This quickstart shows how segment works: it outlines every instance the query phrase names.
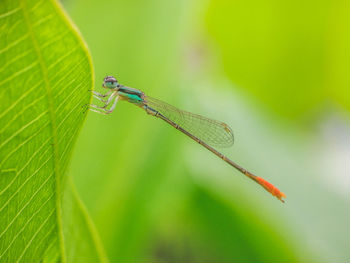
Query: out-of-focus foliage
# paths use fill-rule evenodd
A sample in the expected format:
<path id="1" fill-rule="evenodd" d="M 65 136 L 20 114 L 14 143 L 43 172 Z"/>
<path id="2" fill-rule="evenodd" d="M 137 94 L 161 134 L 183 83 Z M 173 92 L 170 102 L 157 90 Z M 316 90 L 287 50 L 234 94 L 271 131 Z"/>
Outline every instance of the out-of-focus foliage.
<path id="1" fill-rule="evenodd" d="M 76 262 L 80 261 L 89 262 L 103 261 L 104 257 L 93 232 L 93 228 L 78 198 L 72 192 L 71 186 L 65 184 L 67 169 L 73 147 L 85 116 L 80 109 L 82 105 L 89 102 L 90 94 L 86 91 L 93 86 L 92 67 L 88 53 L 84 44 L 55 2 L 35 0 L 27 1 L 11 1 L 0 2 L 0 162 L 0 262 L 38 262 L 45 261 Z M 65 198 L 62 203 L 62 192 L 66 192 Z"/>
<path id="2" fill-rule="evenodd" d="M 143 90 L 146 94 L 163 100 L 184 109 L 227 122 L 235 133 L 235 147 L 223 152 L 248 169 L 274 183 L 287 194 L 286 205 L 282 204 L 220 160 L 166 124 L 147 115 L 135 106 L 120 101 L 112 116 L 89 115 L 72 162 L 71 171 L 79 193 L 86 204 L 100 234 L 110 260 L 117 262 L 345 262 L 349 258 L 348 243 L 350 214 L 346 175 L 349 174 L 344 161 L 350 140 L 346 133 L 348 113 L 340 114 L 333 110 L 347 105 L 348 96 L 346 66 L 349 62 L 344 32 L 349 29 L 343 4 L 313 1 L 296 3 L 249 1 L 151 0 L 111 1 L 75 0 L 64 3 L 82 32 L 91 50 L 96 70 L 96 89 L 100 90 L 102 80 L 105 75 L 115 75 L 122 84 Z M 308 127 L 301 121 L 281 122 L 281 116 L 294 120 L 309 120 Z M 337 169 L 337 159 L 345 170 Z"/>
<path id="3" fill-rule="evenodd" d="M 348 1 L 292 1 L 288 2 L 275 0 L 262 1 L 224 0 L 212 1 L 209 9 L 207 23 L 210 32 L 221 49 L 223 61 L 226 73 L 238 86 L 261 101 L 276 113 L 294 119 L 309 117 L 314 117 L 330 103 L 338 103 L 348 110 L 350 109 L 350 77 L 349 73 L 350 63 L 350 39 L 349 18 L 350 5 Z"/>

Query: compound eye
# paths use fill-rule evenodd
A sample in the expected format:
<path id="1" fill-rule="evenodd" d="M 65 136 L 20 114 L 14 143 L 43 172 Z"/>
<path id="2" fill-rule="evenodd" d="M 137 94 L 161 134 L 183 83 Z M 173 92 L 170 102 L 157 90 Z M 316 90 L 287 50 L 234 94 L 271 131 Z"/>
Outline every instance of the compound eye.
<path id="1" fill-rule="evenodd" d="M 104 82 L 109 82 L 114 83 L 112 82 L 117 82 L 117 80 L 112 76 L 108 76 L 104 78 Z"/>

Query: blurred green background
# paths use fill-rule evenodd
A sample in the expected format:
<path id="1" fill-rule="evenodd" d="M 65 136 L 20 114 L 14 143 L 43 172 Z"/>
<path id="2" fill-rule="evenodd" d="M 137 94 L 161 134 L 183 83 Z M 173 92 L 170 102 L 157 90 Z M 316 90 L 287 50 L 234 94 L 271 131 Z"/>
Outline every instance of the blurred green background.
<path id="1" fill-rule="evenodd" d="M 113 74 L 123 84 L 142 90 L 147 94 L 184 109 L 226 122 L 233 128 L 235 135 L 235 146 L 222 152 L 244 167 L 278 186 L 287 195 L 286 204 L 281 203 L 216 157 L 165 123 L 149 116 L 136 107 L 124 102 L 119 103 L 113 115 L 107 116 L 90 113 L 80 136 L 69 172 L 99 232 L 110 262 L 347 262 L 350 257 L 349 199 L 350 195 L 350 48 L 350 3 L 346 1 L 320 1 L 164 0 L 138 0 L 120 1 L 65 0 L 63 4 L 83 35 L 92 53 L 96 77 L 96 89 L 99 90 L 104 76 Z"/>

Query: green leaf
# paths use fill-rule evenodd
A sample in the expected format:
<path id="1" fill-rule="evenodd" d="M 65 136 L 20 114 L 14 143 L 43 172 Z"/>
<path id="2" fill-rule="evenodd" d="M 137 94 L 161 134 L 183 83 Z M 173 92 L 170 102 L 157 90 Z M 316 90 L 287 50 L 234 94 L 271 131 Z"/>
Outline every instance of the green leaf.
<path id="1" fill-rule="evenodd" d="M 66 187 L 64 196 L 63 197 L 63 205 L 64 209 L 62 214 L 63 218 L 63 234 L 65 243 L 67 259 L 68 262 L 100 262 L 98 261 L 107 262 L 107 259 L 94 226 L 88 215 L 86 210 L 79 198 L 71 180 L 67 184 L 71 187 Z"/>
<path id="2" fill-rule="evenodd" d="M 66 184 L 65 176 L 74 144 L 85 117 L 81 107 L 90 101 L 91 95 L 88 90 L 92 88 L 93 76 L 91 61 L 86 46 L 56 2 L 52 1 L 19 1 L 7 0 L 0 3 L 0 170 L 0 262 L 37 262 L 41 260 L 80 261 L 89 262 L 104 261 L 105 259 L 90 220 L 77 197 L 72 190 L 70 184 Z M 65 196 L 62 203 L 63 192 Z"/>

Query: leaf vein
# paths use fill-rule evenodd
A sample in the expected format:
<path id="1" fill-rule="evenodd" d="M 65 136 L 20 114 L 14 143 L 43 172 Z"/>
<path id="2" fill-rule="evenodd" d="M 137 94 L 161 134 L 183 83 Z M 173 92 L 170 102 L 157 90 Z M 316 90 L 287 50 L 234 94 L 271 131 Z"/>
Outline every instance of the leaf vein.
<path id="1" fill-rule="evenodd" d="M 13 184 L 16 179 L 22 172 L 31 162 L 41 150 L 50 140 L 51 138 L 49 137 L 37 150 L 29 159 L 23 167 L 19 170 L 11 181 L 5 188 L 1 190 L 0 195 L 1 195 Z M 41 159 L 46 153 L 49 149 L 49 148 L 43 152 L 38 159 Z M 13 152 L 11 152 L 8 156 L 13 154 Z M 31 138 L 27 139 L 30 140 L 31 140 Z M 15 148 L 18 149 L 19 147 Z M 4 162 L 3 160 L 2 164 Z M 8 158 L 7 156 L 6 159 Z M 17 171 L 16 168 L 15 170 Z M 1 163 L 0 165 L 1 167 Z"/>
<path id="2" fill-rule="evenodd" d="M 0 209 L 0 214 L 4 208 L 8 205 L 15 196 L 15 195 L 19 193 L 20 191 L 29 180 L 40 171 L 43 166 L 53 157 L 51 155 L 46 161 L 42 163 L 40 167 L 29 176 L 26 179 L 20 186 L 11 196 L 7 201 Z M 51 175 L 44 181 L 46 182 L 52 175 Z"/>
<path id="3" fill-rule="evenodd" d="M 52 234 L 53 230 L 55 230 L 56 226 L 54 224 L 47 232 L 41 240 L 37 243 L 36 248 L 33 254 L 35 255 L 36 254 L 38 249 L 42 243 L 46 240 L 46 238 Z M 50 244 L 49 247 L 48 245 L 46 250 L 47 252 L 50 247 L 52 242 L 53 243 L 57 240 L 54 238 Z M 41 256 L 39 260 L 38 261 L 38 262 L 42 262 L 42 257 L 46 256 L 45 255 L 45 251 Z"/>
<path id="4" fill-rule="evenodd" d="M 49 81 L 48 74 L 48 68 L 45 62 L 43 57 L 38 43 L 33 30 L 26 7 L 26 2 L 22 1 L 22 9 L 26 24 L 34 47 L 36 51 L 41 68 L 44 80 L 48 100 L 49 108 L 49 114 L 51 121 L 51 126 L 53 145 L 52 149 L 53 155 L 53 168 L 55 176 L 55 182 L 56 210 L 56 222 L 58 229 L 59 241 L 59 249 L 62 255 L 63 262 L 65 262 L 65 249 L 64 245 L 63 236 L 61 212 L 61 201 L 59 195 L 61 194 L 60 175 L 60 170 L 58 157 L 57 138 L 56 117 L 54 111 L 54 102 L 52 92 L 52 88 Z"/>
<path id="5" fill-rule="evenodd" d="M 2 237 L 11 226 L 13 223 L 17 218 L 30 203 L 32 200 L 41 189 L 46 183 L 47 181 L 43 184 L 42 184 L 26 203 L 17 214 L 16 214 L 8 225 L 0 235 L 0 239 Z M 51 194 L 48 199 L 44 202 L 43 202 L 39 208 L 39 211 L 54 195 L 55 194 Z"/>
<path id="6" fill-rule="evenodd" d="M 75 107 L 74 107 L 70 110 L 68 114 L 65 114 L 65 116 L 62 121 L 58 124 L 57 128 L 59 129 L 60 127 L 64 122 L 72 113 L 73 112 L 78 108 L 76 107 L 82 106 L 78 104 L 76 104 Z"/>
<path id="7" fill-rule="evenodd" d="M 66 58 L 68 57 L 77 50 L 77 46 L 73 48 L 68 52 L 64 55 L 62 56 L 53 63 L 48 66 L 48 70 L 50 70 L 65 59 Z"/>
<path id="8" fill-rule="evenodd" d="M 39 82 L 33 86 L 29 89 L 24 92 L 18 100 L 6 108 L 7 109 L 0 114 L 0 119 L 2 118 L 11 110 L 20 102 L 29 94 L 34 90 L 40 85 L 41 85 L 42 81 Z M 31 77 L 27 79 L 29 80 L 26 81 L 27 84 L 32 79 L 35 74 L 36 73 L 32 73 Z"/>
<path id="9" fill-rule="evenodd" d="M 5 83 L 6 83 L 11 80 L 24 73 L 28 71 L 38 64 L 38 61 L 36 61 L 26 67 L 18 71 L 14 74 L 13 74 L 9 77 L 5 79 L 0 82 L 0 86 L 1 86 Z"/>
<path id="10" fill-rule="evenodd" d="M 72 95 L 73 94 L 81 87 L 83 83 L 81 83 L 77 85 L 74 90 L 72 90 L 68 96 L 66 96 L 64 100 L 60 103 L 56 109 L 55 113 L 56 112 L 59 112 L 60 108 L 64 105 L 65 105 L 65 102 L 69 99 L 71 101 L 72 101 L 76 98 L 75 97 L 71 97 Z M 65 119 L 63 120 L 58 124 L 57 128 L 59 128 L 61 124 L 62 124 Z"/>
<path id="11" fill-rule="evenodd" d="M 3 252 L 0 256 L 0 260 L 2 258 L 11 246 L 16 240 L 21 233 L 23 232 L 26 227 L 34 217 L 35 215 L 39 213 L 43 206 L 40 208 L 32 214 L 32 215 L 26 222 L 14 237 L 9 244 L 9 245 Z M 50 217 L 55 210 L 56 209 L 52 209 L 52 211 L 49 215 L 45 221 Z"/>
<path id="12" fill-rule="evenodd" d="M 34 119 L 32 120 L 28 123 L 23 126 L 18 130 L 11 135 L 13 136 L 11 136 L 0 145 L 0 149 L 4 146 L 9 142 L 16 136 L 26 128 L 28 127 L 39 120 L 46 114 L 49 112 L 47 110 L 45 111 L 39 115 Z"/>
<path id="13" fill-rule="evenodd" d="M 69 75 L 77 69 L 80 65 L 80 63 L 75 63 L 75 64 L 72 68 L 71 65 L 72 64 L 67 64 L 53 75 L 51 78 L 52 79 L 53 79 L 62 72 L 64 72 L 67 68 L 71 68 L 72 69 L 66 73 L 60 78 L 56 81 L 55 80 L 55 84 L 52 87 L 52 89 L 54 89 L 64 80 L 66 80 Z M 58 92 L 62 92 L 62 88 L 61 90 Z"/>
<path id="14" fill-rule="evenodd" d="M 42 50 L 43 49 L 52 44 L 53 43 L 54 43 L 60 40 L 66 35 L 71 32 L 68 30 L 66 31 L 60 35 L 58 35 L 54 38 L 49 41 L 48 41 L 41 46 Z M 49 67 L 50 69 L 50 66 Z"/>
<path id="15" fill-rule="evenodd" d="M 0 15 L 0 19 L 2 19 L 11 15 L 19 11 L 20 9 L 21 8 L 17 8 L 13 9 L 9 11 L 7 11 L 7 12 Z"/>
<path id="16" fill-rule="evenodd" d="M 11 64 L 24 57 L 31 52 L 31 50 L 27 50 L 26 52 L 21 53 L 6 61 L 6 63 L 0 68 L 0 72 L 2 72 L 7 69 L 11 66 Z"/>
<path id="17" fill-rule="evenodd" d="M 53 16 L 52 12 L 51 14 L 44 17 L 39 20 L 38 20 L 32 25 L 35 27 L 36 27 L 45 22 L 47 22 L 47 20 L 50 20 Z"/>
<path id="18" fill-rule="evenodd" d="M 4 48 L 0 50 L 0 54 L 4 53 L 5 52 L 18 44 L 24 40 L 29 37 L 29 34 L 26 34 L 24 35 L 18 39 L 14 41 L 9 44 Z"/>
<path id="19" fill-rule="evenodd" d="M 45 95 L 41 96 L 32 101 L 31 103 L 26 105 L 21 111 L 17 112 L 14 114 L 12 119 L 6 122 L 8 123 L 0 130 L 0 134 L 4 132 L 15 120 L 30 108 L 38 102 L 44 98 L 46 97 L 44 96 Z"/>
<path id="20" fill-rule="evenodd" d="M 55 210 L 54 208 L 50 213 L 49 215 L 39 227 L 29 242 L 24 249 L 22 253 L 19 257 L 16 262 L 19 262 L 20 261 L 27 250 L 33 242 L 33 241 L 37 235 L 41 230 L 47 222 L 52 215 L 54 214 Z"/>

